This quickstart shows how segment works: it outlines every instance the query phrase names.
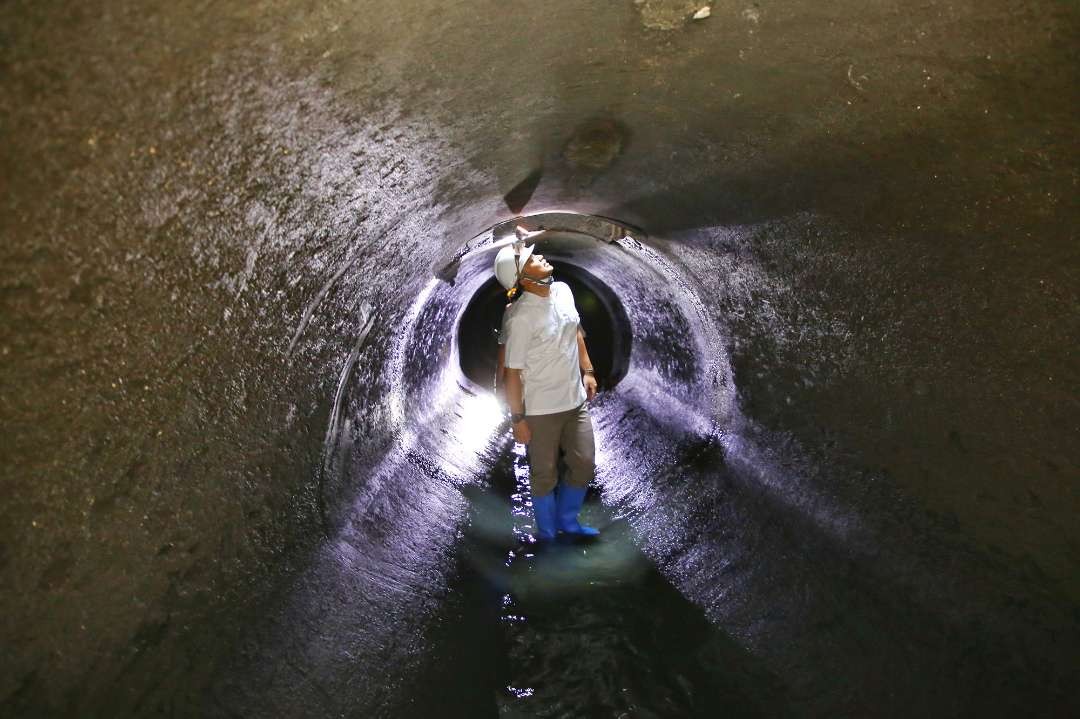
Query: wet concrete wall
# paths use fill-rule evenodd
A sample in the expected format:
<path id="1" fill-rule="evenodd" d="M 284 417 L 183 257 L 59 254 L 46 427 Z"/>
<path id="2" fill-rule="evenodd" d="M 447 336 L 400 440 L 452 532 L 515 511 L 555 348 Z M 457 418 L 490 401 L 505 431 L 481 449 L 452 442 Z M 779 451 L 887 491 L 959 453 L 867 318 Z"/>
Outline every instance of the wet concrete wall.
<path id="1" fill-rule="evenodd" d="M 420 335 L 450 328 L 470 284 L 439 285 L 425 316 L 416 307 L 436 268 L 477 231 L 509 215 L 500 197 L 537 167 L 544 173 L 528 210 L 558 207 L 612 216 L 645 227 L 658 262 L 671 264 L 703 309 L 685 351 L 650 301 L 603 258 L 587 267 L 615 289 L 639 325 L 634 346 L 668 349 L 653 364 L 722 361 L 724 396 L 698 390 L 699 375 L 655 372 L 602 405 L 610 458 L 600 483 L 677 587 L 774 668 L 808 712 L 856 706 L 891 689 L 910 693 L 935 672 L 924 664 L 937 638 L 883 656 L 876 679 L 858 674 L 859 648 L 884 636 L 899 642 L 904 618 L 943 628 L 943 676 L 958 676 L 959 699 L 932 695 L 921 709 L 949 715 L 1005 670 L 1024 678 L 998 683 L 1003 711 L 1037 695 L 1047 708 L 1075 702 L 1062 678 L 1075 650 L 1078 559 L 1076 472 L 1076 8 L 1064 3 L 713 4 L 711 18 L 691 22 L 689 3 L 631 2 L 516 6 L 493 3 L 191 5 L 9 3 L 0 10 L 3 311 L 2 615 L 4 647 L 0 705 L 15 715 L 245 712 L 243 680 L 261 685 L 244 658 L 266 656 L 295 668 L 281 691 L 295 714 L 329 699 L 301 678 L 318 659 L 295 660 L 296 636 L 261 630 L 269 606 L 281 616 L 328 616 L 364 650 L 325 676 L 354 676 L 388 663 L 403 675 L 422 641 L 374 642 L 419 630 L 380 624 L 393 597 L 367 577 L 391 576 L 435 604 L 462 507 L 454 495 L 467 472 L 428 471 L 406 452 L 403 385 L 422 391 L 452 365 L 452 348 L 433 335 L 420 363 L 400 363 L 400 331 L 421 316 Z M 387 496 L 386 517 L 432 515 L 409 500 L 407 477 L 420 477 L 447 509 L 411 561 L 378 560 L 379 532 L 356 519 L 364 497 Z M 664 438 L 669 461 L 629 484 L 617 470 L 633 457 L 634 435 Z M 394 704 L 373 683 L 341 681 L 340 712 Z M 347 586 L 312 568 L 327 563 L 380 567 Z M 301 595 L 338 597 L 318 610 L 292 597 L 313 570 L 330 588 Z M 803 587 L 804 609 L 768 619 L 793 586 Z M 849 695 L 822 682 L 823 665 L 865 688 Z M 863 635 L 837 617 L 870 603 Z M 447 447 L 413 426 L 412 439 L 437 457 Z M 820 622 L 789 654 L 800 615 Z M 681 498 L 678 489 L 696 472 L 710 488 Z M 691 409 L 655 399 L 663 380 Z M 795 569 L 785 569 L 790 546 L 805 546 Z M 331 551 L 344 532 L 354 553 Z M 359 595 L 371 604 L 335 615 Z M 409 365 L 411 386 L 393 370 Z"/>

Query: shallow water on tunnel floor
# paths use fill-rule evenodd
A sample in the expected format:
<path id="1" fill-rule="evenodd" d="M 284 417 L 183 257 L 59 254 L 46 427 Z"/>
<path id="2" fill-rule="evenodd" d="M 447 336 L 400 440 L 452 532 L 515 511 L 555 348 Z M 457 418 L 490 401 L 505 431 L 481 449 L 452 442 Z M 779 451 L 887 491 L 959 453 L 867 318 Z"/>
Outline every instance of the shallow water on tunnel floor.
<path id="1" fill-rule="evenodd" d="M 429 654 L 409 696 L 393 716 L 512 717 L 635 717 L 776 716 L 788 713 L 779 700 L 779 682 L 758 666 L 753 658 L 707 621 L 701 609 L 685 599 L 636 547 L 630 528 L 591 496 L 583 512 L 583 521 L 603 529 L 599 542 L 534 543 L 531 538 L 532 524 L 525 459 L 508 445 L 486 486 L 468 490 L 469 522 L 459 550 L 457 575 L 429 638 Z"/>

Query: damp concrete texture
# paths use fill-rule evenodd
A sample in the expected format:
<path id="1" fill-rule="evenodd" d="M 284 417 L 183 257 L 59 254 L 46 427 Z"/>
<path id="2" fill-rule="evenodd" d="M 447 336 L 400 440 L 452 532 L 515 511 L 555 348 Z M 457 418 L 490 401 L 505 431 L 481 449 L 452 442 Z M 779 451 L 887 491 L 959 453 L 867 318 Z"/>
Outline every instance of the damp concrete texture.
<path id="1" fill-rule="evenodd" d="M 1059 1 L 805 2 L 416 2 L 68 3 L 10 0 L 0 5 L 0 411 L 4 435 L 0 468 L 0 712 L 6 716 L 719 716 L 1061 716 L 1079 713 L 1080 593 L 1077 169 L 1080 7 Z M 594 402 L 600 466 L 587 514 L 606 530 L 599 545 L 539 551 L 531 545 L 521 463 L 487 394 L 463 378 L 454 339 L 466 306 L 488 278 L 487 260 L 467 258 L 440 275 L 478 233 L 509 218 L 553 210 L 613 218 L 638 232 L 614 242 L 578 235 L 552 252 L 606 285 L 621 303 L 631 340 L 627 376 Z"/>

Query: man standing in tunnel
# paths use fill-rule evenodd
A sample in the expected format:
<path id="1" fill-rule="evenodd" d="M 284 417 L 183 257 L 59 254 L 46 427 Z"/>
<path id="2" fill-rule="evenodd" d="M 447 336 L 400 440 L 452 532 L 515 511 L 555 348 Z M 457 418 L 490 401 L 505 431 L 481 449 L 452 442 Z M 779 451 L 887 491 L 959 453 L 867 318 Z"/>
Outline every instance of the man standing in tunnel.
<path id="1" fill-rule="evenodd" d="M 595 469 L 595 445 L 592 425 L 586 402 L 595 396 L 597 386 L 571 290 L 565 283 L 553 281 L 553 267 L 532 247 L 519 243 L 503 248 L 496 257 L 493 271 L 513 302 L 506 311 L 503 326 L 506 395 L 515 440 L 527 446 L 534 513 L 538 539 L 554 539 L 557 532 L 584 537 L 597 537 L 599 530 L 579 524 L 578 516 Z M 568 472 L 564 482 L 558 483 L 558 462 L 560 449 L 564 452 Z"/>

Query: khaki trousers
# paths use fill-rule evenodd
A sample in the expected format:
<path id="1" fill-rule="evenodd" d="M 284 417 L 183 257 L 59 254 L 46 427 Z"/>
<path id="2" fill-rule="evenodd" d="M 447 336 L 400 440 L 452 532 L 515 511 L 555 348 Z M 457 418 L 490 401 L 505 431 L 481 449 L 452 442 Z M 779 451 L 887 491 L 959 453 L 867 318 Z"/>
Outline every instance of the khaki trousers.
<path id="1" fill-rule="evenodd" d="M 560 447 L 565 454 L 565 460 L 569 471 L 566 480 L 567 484 L 580 488 L 587 487 L 594 477 L 595 469 L 595 444 L 592 424 L 586 403 L 584 403 L 575 409 L 552 414 L 526 415 L 526 420 L 531 432 L 531 442 L 526 446 L 530 469 L 530 481 L 533 497 L 542 497 L 554 490 L 558 481 L 558 461 Z"/>

